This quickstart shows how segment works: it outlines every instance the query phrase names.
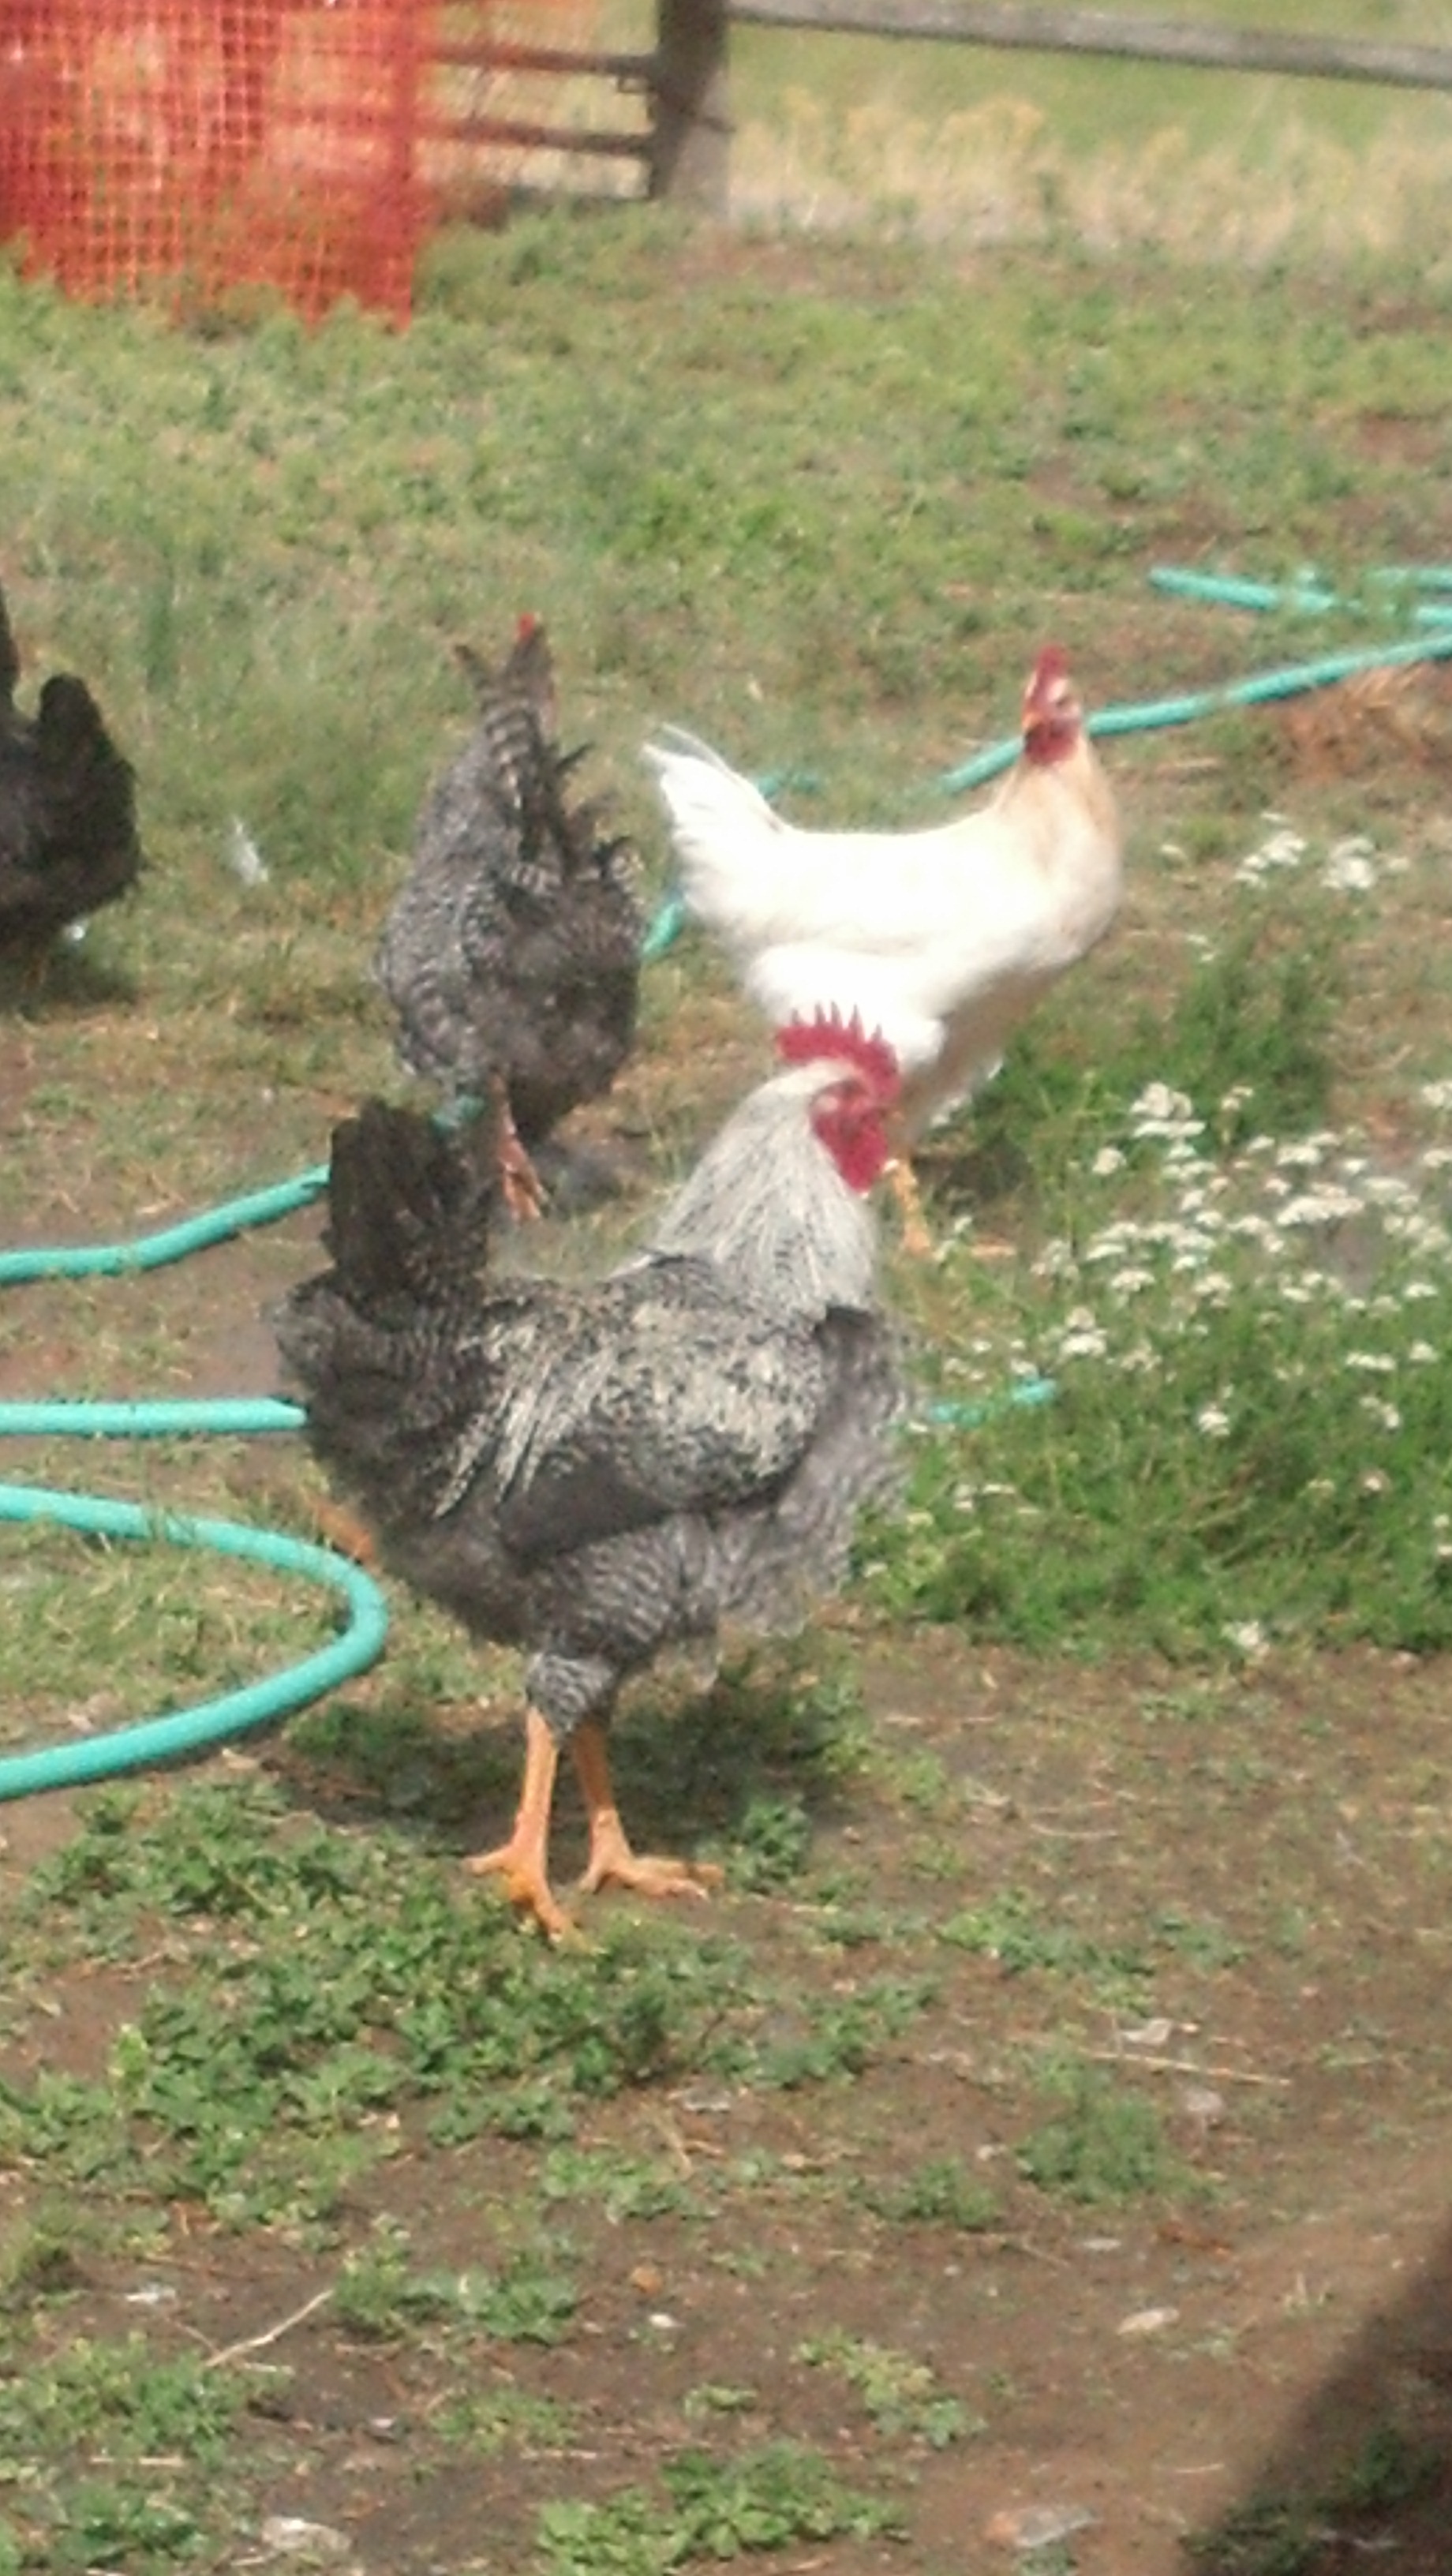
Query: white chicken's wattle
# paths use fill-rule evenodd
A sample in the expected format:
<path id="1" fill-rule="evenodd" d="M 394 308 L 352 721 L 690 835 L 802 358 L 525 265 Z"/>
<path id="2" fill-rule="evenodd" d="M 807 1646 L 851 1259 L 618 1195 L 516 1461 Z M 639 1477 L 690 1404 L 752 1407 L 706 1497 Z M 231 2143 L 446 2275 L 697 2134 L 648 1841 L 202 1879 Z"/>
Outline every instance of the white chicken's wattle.
<path id="1" fill-rule="evenodd" d="M 753 785 L 689 735 L 672 728 L 645 752 L 666 806 L 687 906 L 726 946 L 746 990 L 774 1026 L 831 1006 L 881 1031 L 903 1068 L 900 1138 L 909 1145 L 936 1116 L 977 1089 L 997 1067 L 1010 1034 L 1049 986 L 1098 942 L 1113 921 L 1121 894 L 1122 836 L 1113 791 L 1083 726 L 1082 712 L 1062 653 L 1049 647 L 1039 655 L 1024 692 L 1022 753 L 985 803 L 945 825 L 908 832 L 805 830 L 782 820 Z"/>

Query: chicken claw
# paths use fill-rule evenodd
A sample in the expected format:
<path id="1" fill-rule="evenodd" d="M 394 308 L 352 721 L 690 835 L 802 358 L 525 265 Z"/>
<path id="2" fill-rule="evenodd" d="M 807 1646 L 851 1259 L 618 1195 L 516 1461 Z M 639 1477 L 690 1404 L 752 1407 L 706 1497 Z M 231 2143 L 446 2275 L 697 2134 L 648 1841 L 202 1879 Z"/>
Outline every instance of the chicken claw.
<path id="1" fill-rule="evenodd" d="M 582 1892 L 591 1893 L 610 1883 L 653 1898 L 688 1895 L 704 1901 L 723 1875 L 714 1865 L 694 1865 L 660 1855 L 636 1855 L 627 1838 L 613 1796 L 604 1730 L 596 1720 L 582 1721 L 571 1741 L 571 1751 L 587 1809 L 589 1824 L 589 1858 L 581 1883 Z"/>
<path id="2" fill-rule="evenodd" d="M 582 1893 L 593 1893 L 607 1885 L 616 1885 L 653 1899 L 684 1895 L 705 1901 L 724 1873 L 712 1864 L 693 1864 L 665 1856 L 636 1854 L 628 1843 L 617 1816 L 610 1822 L 603 1817 L 592 1825 L 589 1862 L 580 1883 Z"/>

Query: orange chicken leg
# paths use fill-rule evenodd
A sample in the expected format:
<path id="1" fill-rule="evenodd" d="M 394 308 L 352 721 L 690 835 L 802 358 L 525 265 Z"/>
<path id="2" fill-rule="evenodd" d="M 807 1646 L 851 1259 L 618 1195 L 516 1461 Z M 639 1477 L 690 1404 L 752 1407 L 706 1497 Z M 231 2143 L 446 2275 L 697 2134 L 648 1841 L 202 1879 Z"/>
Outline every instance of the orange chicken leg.
<path id="1" fill-rule="evenodd" d="M 523 1784 L 514 1826 L 508 1843 L 467 1859 L 465 1866 L 476 1874 L 502 1874 L 509 1902 L 534 1919 L 550 1938 L 561 1938 L 572 1930 L 571 1922 L 554 1897 L 548 1882 L 548 1847 L 552 1802 L 558 1759 L 557 1743 L 543 1716 L 531 1706 L 526 1716 L 526 1758 Z"/>

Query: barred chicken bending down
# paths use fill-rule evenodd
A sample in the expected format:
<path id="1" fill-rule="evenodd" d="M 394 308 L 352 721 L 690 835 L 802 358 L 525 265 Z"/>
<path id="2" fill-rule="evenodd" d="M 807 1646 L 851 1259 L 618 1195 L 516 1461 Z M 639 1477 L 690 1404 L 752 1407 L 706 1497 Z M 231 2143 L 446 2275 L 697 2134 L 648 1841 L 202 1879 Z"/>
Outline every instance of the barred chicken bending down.
<path id="1" fill-rule="evenodd" d="M 529 1648 L 524 1786 L 510 1839 L 468 1865 L 502 1875 L 511 1900 L 553 1936 L 568 1926 L 549 1883 L 548 1840 L 558 1752 L 568 1745 L 588 1814 L 587 1892 L 612 1882 L 652 1895 L 703 1892 L 704 1872 L 631 1851 L 612 1795 L 605 1734 L 620 1685 L 670 1643 L 711 1636 L 727 1618 L 762 1631 L 795 1625 L 815 1595 L 841 1579 L 857 1512 L 895 1487 L 892 1429 L 904 1401 L 894 1335 L 874 1303 L 875 1238 L 865 1199 L 884 1166 L 898 1074 L 890 1050 L 855 1024 L 824 1015 L 778 1033 L 785 1070 L 756 1090 L 729 1120 L 632 1260 L 593 1284 L 479 1275 L 498 1180 L 483 1122 L 451 1139 L 412 1113 L 372 1103 L 334 1135 L 327 1240 L 333 1267 L 292 1291 L 277 1323 L 280 1348 L 306 1403 L 310 1446 L 374 1531 L 383 1563 L 482 1638 Z"/>
<path id="2" fill-rule="evenodd" d="M 633 862 L 623 839 L 603 837 L 591 802 L 568 803 L 564 785 L 580 754 L 561 754 L 556 739 L 553 667 L 544 626 L 528 614 L 520 619 L 512 649 L 496 672 L 460 647 L 479 700 L 477 729 L 426 797 L 417 826 L 413 867 L 384 925 L 374 970 L 397 1015 L 399 1055 L 411 1071 L 438 1084 L 450 1103 L 491 1098 L 507 1113 L 504 1184 L 517 1213 L 529 1213 L 533 1158 L 567 1112 L 607 1090 L 634 1039 L 643 921 L 634 887 Z"/>

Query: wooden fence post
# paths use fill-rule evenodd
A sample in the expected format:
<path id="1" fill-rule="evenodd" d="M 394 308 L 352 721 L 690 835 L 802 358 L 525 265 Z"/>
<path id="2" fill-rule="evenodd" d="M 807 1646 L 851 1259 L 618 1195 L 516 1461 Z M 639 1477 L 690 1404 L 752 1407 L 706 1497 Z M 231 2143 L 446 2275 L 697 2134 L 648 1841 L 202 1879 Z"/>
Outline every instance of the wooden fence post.
<path id="1" fill-rule="evenodd" d="M 711 215 L 725 216 L 729 194 L 729 122 L 727 102 L 727 0 L 658 0 L 657 35 L 649 177 L 649 195 L 690 204 Z"/>

